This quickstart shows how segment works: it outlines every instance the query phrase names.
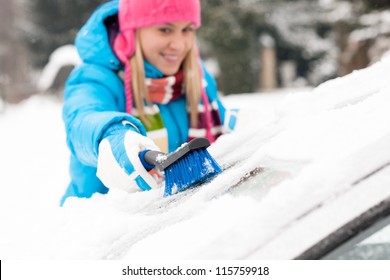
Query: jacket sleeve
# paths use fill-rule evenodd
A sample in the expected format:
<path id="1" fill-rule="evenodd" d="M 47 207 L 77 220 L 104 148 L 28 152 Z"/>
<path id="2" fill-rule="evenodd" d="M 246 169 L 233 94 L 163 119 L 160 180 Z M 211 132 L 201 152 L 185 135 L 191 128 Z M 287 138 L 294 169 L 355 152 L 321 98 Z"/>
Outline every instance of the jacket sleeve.
<path id="1" fill-rule="evenodd" d="M 216 102 L 217 104 L 221 120 L 224 130 L 224 132 L 229 132 L 233 130 L 236 124 L 239 109 L 233 108 L 235 109 L 227 109 L 223 104 L 218 94 L 217 84 L 216 81 L 206 69 L 203 63 L 202 64 L 205 82 L 207 83 L 206 90 L 207 95 L 211 103 Z"/>
<path id="2" fill-rule="evenodd" d="M 134 117 L 124 112 L 125 108 L 124 90 L 122 81 L 114 71 L 97 65 L 86 64 L 82 64 L 74 70 L 69 77 L 65 86 L 64 96 L 63 119 L 65 126 L 67 138 L 67 143 L 73 155 L 82 163 L 88 166 L 96 167 L 97 163 L 98 150 L 98 146 L 103 134 L 108 127 L 113 124 L 125 120 L 131 123 L 136 131 L 146 136 L 146 132 L 140 121 Z"/>

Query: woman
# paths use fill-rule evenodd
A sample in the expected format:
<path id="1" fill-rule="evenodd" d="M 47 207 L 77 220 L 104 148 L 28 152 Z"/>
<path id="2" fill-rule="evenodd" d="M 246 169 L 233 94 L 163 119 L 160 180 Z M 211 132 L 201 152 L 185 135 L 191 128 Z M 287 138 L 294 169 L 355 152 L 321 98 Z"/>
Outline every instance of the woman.
<path id="1" fill-rule="evenodd" d="M 166 152 L 173 151 L 189 140 L 195 137 L 206 137 L 212 142 L 224 132 L 232 128 L 235 117 L 225 117 L 226 111 L 217 95 L 216 83 L 203 66 L 197 54 L 195 30 L 200 26 L 200 7 L 199 0 L 122 0 L 109 2 L 99 7 L 78 33 L 75 43 L 83 63 L 72 72 L 65 87 L 65 102 L 63 110 L 63 118 L 66 126 L 67 142 L 71 152 L 70 174 L 72 180 L 62 200 L 62 205 L 68 196 L 90 197 L 95 193 L 107 193 L 109 188 L 117 188 L 131 192 L 159 187 L 154 176 L 146 171 L 138 157 L 139 152 L 145 149 L 160 150 Z"/>

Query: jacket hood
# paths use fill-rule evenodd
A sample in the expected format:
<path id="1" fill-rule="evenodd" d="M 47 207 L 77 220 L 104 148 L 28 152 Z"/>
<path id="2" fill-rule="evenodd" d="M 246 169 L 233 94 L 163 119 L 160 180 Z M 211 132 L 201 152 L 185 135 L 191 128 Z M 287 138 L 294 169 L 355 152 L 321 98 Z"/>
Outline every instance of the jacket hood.
<path id="1" fill-rule="evenodd" d="M 114 53 L 110 44 L 109 36 L 105 21 L 107 18 L 118 14 L 118 8 L 119 2 L 116 0 L 104 4 L 98 7 L 78 33 L 75 40 L 75 45 L 83 62 L 100 64 L 111 69 L 118 69 L 120 65 L 120 62 Z"/>

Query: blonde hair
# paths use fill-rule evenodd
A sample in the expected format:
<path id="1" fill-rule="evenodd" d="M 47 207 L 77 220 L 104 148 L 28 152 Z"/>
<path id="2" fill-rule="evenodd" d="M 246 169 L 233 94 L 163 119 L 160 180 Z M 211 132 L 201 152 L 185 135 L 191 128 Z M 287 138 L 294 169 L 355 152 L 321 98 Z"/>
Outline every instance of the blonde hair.
<path id="1" fill-rule="evenodd" d="M 199 62 L 198 61 L 198 56 L 195 49 L 196 43 L 194 45 L 189 51 L 183 62 L 184 81 L 187 106 L 189 107 L 190 115 L 190 120 L 191 126 L 196 126 L 198 122 L 198 105 L 201 97 L 202 85 L 202 80 Z M 146 83 L 146 80 L 144 68 L 144 61 L 139 36 L 139 30 L 136 31 L 135 50 L 135 54 L 130 59 L 132 74 L 131 82 L 133 95 L 137 112 L 141 120 L 144 124 L 148 125 L 149 121 L 146 117 L 145 109 L 145 105 L 150 106 L 151 104 Z"/>

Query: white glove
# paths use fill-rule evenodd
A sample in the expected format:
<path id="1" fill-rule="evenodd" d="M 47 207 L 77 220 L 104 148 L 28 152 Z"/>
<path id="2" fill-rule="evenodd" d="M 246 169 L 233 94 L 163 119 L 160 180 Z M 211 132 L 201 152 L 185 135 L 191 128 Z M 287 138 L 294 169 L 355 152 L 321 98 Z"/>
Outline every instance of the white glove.
<path id="1" fill-rule="evenodd" d="M 152 140 L 134 131 L 132 126 L 126 125 L 126 122 L 112 125 L 105 133 L 102 140 L 99 145 L 98 149 L 97 172 L 97 176 L 106 187 L 120 189 L 129 192 L 144 191 L 159 187 L 157 181 L 143 166 L 139 158 L 139 153 L 146 149 L 159 151 L 160 149 L 156 146 Z"/>

